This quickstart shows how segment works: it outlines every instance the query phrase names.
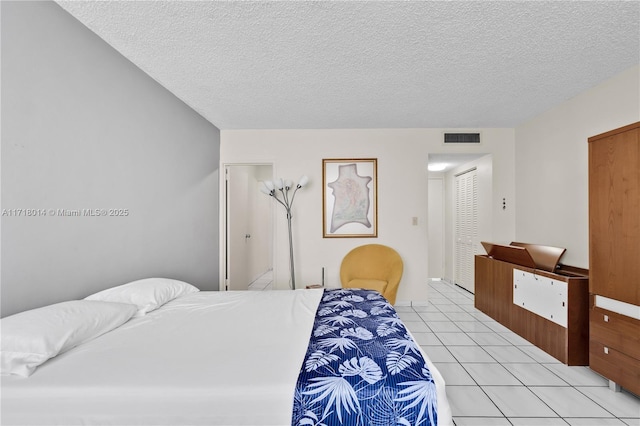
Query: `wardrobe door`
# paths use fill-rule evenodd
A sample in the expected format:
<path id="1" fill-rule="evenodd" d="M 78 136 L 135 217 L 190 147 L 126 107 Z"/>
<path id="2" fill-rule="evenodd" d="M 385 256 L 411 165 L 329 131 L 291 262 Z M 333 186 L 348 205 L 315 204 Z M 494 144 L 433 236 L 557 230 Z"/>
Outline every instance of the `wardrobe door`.
<path id="1" fill-rule="evenodd" d="M 478 181 L 477 172 L 474 167 L 473 169 L 455 176 L 456 194 L 455 209 L 455 215 L 456 219 L 455 226 L 455 274 L 454 278 L 455 283 L 475 294 L 474 273 L 474 260 L 479 245 L 478 236 Z"/>
<path id="2" fill-rule="evenodd" d="M 636 124 L 589 139 L 589 179 L 590 293 L 640 306 L 640 212 L 640 145 L 638 124 Z"/>

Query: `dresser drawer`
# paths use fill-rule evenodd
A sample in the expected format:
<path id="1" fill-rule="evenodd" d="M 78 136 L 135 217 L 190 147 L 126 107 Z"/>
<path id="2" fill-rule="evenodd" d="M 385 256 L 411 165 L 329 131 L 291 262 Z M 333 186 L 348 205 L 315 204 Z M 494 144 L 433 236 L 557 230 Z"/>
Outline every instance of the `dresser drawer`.
<path id="1" fill-rule="evenodd" d="M 640 360 L 640 321 L 636 319 L 597 307 L 593 307 L 590 312 L 590 340 L 602 343 L 604 346 L 608 347 L 637 360 Z"/>
<path id="2" fill-rule="evenodd" d="M 624 388 L 636 394 L 640 395 L 640 360 L 628 356 L 604 345 L 599 342 L 590 340 L 589 368 L 615 382 Z"/>

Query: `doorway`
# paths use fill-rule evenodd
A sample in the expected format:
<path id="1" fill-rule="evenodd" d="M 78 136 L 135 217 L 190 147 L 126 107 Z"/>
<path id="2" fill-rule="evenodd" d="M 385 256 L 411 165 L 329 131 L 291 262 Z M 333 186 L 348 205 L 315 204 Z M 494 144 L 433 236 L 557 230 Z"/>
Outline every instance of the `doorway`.
<path id="1" fill-rule="evenodd" d="M 273 234 L 273 203 L 271 198 L 260 192 L 260 186 L 264 180 L 272 179 L 274 167 L 270 164 L 229 164 L 224 167 L 225 172 L 224 193 L 224 243 L 222 259 L 224 259 L 224 284 L 219 290 L 248 290 L 251 284 L 256 282 L 266 276 L 273 275 L 273 247 L 274 243 Z M 267 285 L 260 288 L 266 289 Z"/>
<path id="2" fill-rule="evenodd" d="M 429 177 L 428 182 L 428 267 L 429 278 L 439 280 L 445 277 L 445 207 L 445 193 L 444 178 L 441 176 L 437 177 Z"/>
<path id="3" fill-rule="evenodd" d="M 493 167 L 491 154 L 481 153 L 476 154 L 451 153 L 429 154 L 428 161 L 428 250 L 429 280 L 441 278 L 450 283 L 455 283 L 471 292 L 474 292 L 474 271 L 475 255 L 483 251 L 479 240 L 492 240 L 492 231 Z M 475 217 L 473 211 L 473 199 L 463 205 L 470 207 L 472 211 L 456 211 L 457 196 L 456 189 L 456 176 L 472 169 L 476 170 Z M 472 228 L 471 245 L 467 235 L 465 247 L 457 246 L 459 227 L 468 228 L 470 224 Z M 473 235 L 473 222 L 463 222 L 475 218 L 477 229 L 475 237 Z M 473 180 L 467 189 L 473 190 Z"/>

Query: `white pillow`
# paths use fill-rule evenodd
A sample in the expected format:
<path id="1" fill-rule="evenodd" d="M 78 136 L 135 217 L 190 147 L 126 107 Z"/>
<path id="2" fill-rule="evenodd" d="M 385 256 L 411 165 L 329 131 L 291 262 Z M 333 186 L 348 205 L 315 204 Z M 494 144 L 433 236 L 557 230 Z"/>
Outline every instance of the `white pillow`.
<path id="1" fill-rule="evenodd" d="M 138 311 L 134 316 L 139 317 L 158 308 L 164 304 L 178 297 L 199 291 L 199 289 L 187 283 L 177 280 L 162 278 L 149 278 L 132 282 L 105 290 L 86 297 L 85 300 L 95 300 L 133 304 L 138 307 Z"/>
<path id="2" fill-rule="evenodd" d="M 101 335 L 123 324 L 136 313 L 136 306 L 129 304 L 100 302 L 96 301 L 76 300 L 56 304 L 11 315 L 0 320 L 1 339 L 0 344 L 0 373 L 5 374 L 13 374 L 27 377 L 32 374 L 39 365 L 61 353 Z"/>

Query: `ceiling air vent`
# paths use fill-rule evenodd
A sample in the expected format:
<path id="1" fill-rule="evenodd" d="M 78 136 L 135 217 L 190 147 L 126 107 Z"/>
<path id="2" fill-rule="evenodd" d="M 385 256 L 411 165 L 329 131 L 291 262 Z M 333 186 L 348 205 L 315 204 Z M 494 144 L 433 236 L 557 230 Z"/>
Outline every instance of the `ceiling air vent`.
<path id="1" fill-rule="evenodd" d="M 444 133 L 444 143 L 449 144 L 480 144 L 480 133 Z"/>

